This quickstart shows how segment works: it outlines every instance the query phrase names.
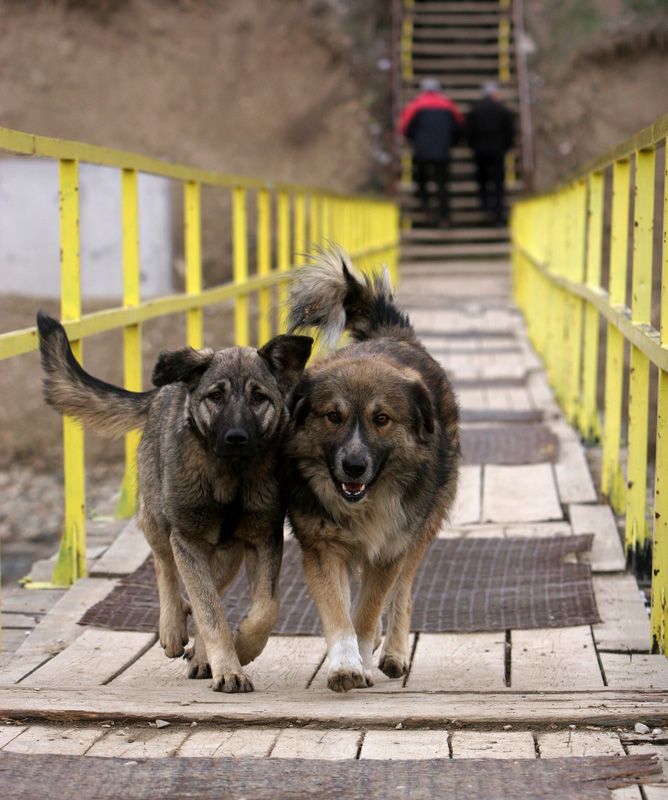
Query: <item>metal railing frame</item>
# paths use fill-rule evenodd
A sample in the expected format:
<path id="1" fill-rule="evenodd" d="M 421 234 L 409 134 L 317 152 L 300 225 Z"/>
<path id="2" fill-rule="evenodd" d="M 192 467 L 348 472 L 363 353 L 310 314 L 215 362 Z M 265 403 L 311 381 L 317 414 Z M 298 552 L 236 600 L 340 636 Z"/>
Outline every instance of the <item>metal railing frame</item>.
<path id="1" fill-rule="evenodd" d="M 308 249 L 334 241 L 347 249 L 361 270 L 384 261 L 396 283 L 398 273 L 399 217 L 396 203 L 380 198 L 355 196 L 302 185 L 269 182 L 174 164 L 132 153 L 0 128 L 0 152 L 55 159 L 59 162 L 59 200 L 61 255 L 61 316 L 77 358 L 82 361 L 84 337 L 116 329 L 123 329 L 124 387 L 135 392 L 142 390 L 142 322 L 178 312 L 186 315 L 186 343 L 198 349 L 203 346 L 203 308 L 233 299 L 235 306 L 235 343 L 242 346 L 250 344 L 249 296 L 257 294 L 258 325 L 257 338 L 261 343 L 284 326 L 287 283 L 304 261 Z M 122 305 L 82 315 L 79 243 L 79 163 L 114 167 L 120 172 L 123 292 Z M 143 301 L 140 296 L 138 173 L 156 175 L 179 182 L 183 186 L 185 278 L 185 292 Z M 63 421 L 65 501 L 64 529 L 51 583 L 31 583 L 31 587 L 67 586 L 86 574 L 85 461 L 83 430 L 77 421 L 66 417 Z M 202 208 L 201 191 L 204 186 L 222 187 L 232 193 L 232 281 L 209 289 L 202 289 Z M 117 513 L 122 517 L 132 516 L 136 507 L 136 452 L 141 433 L 135 430 L 125 437 L 125 471 Z M 38 335 L 35 327 L 0 334 L 0 361 L 38 349 Z M 248 249 L 248 217 L 249 195 L 255 198 L 257 258 L 255 274 L 250 275 Z M 272 287 L 277 287 L 277 324 L 272 313 Z M 277 244 L 272 260 L 272 240 Z M 272 219 L 272 197 L 276 212 Z"/>
<path id="2" fill-rule="evenodd" d="M 663 184 L 663 247 L 661 259 L 660 330 L 651 325 L 653 253 L 657 149 L 664 148 L 665 172 L 668 176 L 668 114 L 594 161 L 554 191 L 517 202 L 512 215 L 513 264 L 516 299 L 524 314 L 532 341 L 544 360 L 551 385 L 569 420 L 578 427 L 586 441 L 602 441 L 601 491 L 618 514 L 624 514 L 626 553 L 636 570 L 652 579 L 652 651 L 667 652 L 668 642 L 668 179 Z M 650 363 L 658 369 L 658 386 L 654 499 L 653 514 L 648 514 L 646 499 L 648 472 L 648 423 L 650 403 Z M 607 327 L 603 408 L 597 403 L 599 363 L 603 363 L 599 326 L 602 316 Z M 623 393 L 625 378 L 628 382 L 627 449 L 626 472 L 622 461 Z M 605 244 L 609 254 L 609 286 L 602 286 L 602 256 Z M 611 186 L 609 235 L 603 228 L 606 209 L 606 177 Z M 631 307 L 626 306 L 627 280 L 631 281 Z M 632 237 L 629 241 L 629 216 L 633 197 Z M 627 343 L 630 350 L 628 369 L 623 358 Z M 628 265 L 629 243 L 633 254 Z"/>

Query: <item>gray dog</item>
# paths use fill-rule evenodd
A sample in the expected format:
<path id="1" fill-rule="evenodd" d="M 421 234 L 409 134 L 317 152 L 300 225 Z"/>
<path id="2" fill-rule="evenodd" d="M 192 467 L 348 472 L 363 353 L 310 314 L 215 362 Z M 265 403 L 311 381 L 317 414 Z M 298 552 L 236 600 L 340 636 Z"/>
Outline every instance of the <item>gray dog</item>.
<path id="1" fill-rule="evenodd" d="M 253 684 L 241 668 L 262 652 L 278 614 L 278 582 L 282 553 L 285 506 L 278 478 L 278 462 L 288 418 L 287 402 L 302 373 L 311 351 L 312 339 L 304 336 L 277 336 L 260 349 L 232 347 L 221 351 L 184 349 L 160 354 L 153 373 L 154 390 L 135 394 L 99 380 L 85 372 L 74 357 L 64 327 L 42 311 L 37 316 L 46 401 L 62 413 L 70 415 L 104 436 L 116 437 L 138 427 L 144 430 L 138 454 L 140 497 L 139 521 L 153 552 L 160 600 L 160 641 L 168 657 L 181 656 L 188 641 L 187 620 L 189 609 L 179 591 L 179 574 L 188 592 L 197 628 L 194 645 L 186 655 L 190 660 L 189 677 L 212 677 L 215 691 L 252 692 Z M 219 598 L 237 573 L 244 558 L 251 587 L 251 608 L 233 638 Z"/>

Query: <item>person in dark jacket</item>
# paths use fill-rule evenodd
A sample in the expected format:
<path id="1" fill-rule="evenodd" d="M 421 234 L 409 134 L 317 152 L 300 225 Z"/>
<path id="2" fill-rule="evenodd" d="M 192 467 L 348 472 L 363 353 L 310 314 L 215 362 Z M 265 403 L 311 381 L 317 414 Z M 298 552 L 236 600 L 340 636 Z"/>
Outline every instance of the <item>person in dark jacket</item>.
<path id="1" fill-rule="evenodd" d="M 437 184 L 439 207 L 439 221 L 443 224 L 447 224 L 449 213 L 449 199 L 447 185 L 451 148 L 459 136 L 464 120 L 463 116 L 457 105 L 442 93 L 438 81 L 432 78 L 426 78 L 421 81 L 421 93 L 402 110 L 399 122 L 399 130 L 411 143 L 413 152 L 414 176 L 418 186 L 418 194 L 424 211 L 428 212 L 428 191 L 427 184 L 431 180 Z"/>
<path id="2" fill-rule="evenodd" d="M 506 224 L 505 201 L 505 154 L 512 148 L 514 137 L 514 121 L 512 113 L 500 100 L 499 89 L 495 83 L 487 83 L 483 88 L 483 97 L 473 105 L 466 118 L 466 137 L 474 154 L 480 200 L 483 211 L 492 215 L 495 224 L 501 226 Z"/>

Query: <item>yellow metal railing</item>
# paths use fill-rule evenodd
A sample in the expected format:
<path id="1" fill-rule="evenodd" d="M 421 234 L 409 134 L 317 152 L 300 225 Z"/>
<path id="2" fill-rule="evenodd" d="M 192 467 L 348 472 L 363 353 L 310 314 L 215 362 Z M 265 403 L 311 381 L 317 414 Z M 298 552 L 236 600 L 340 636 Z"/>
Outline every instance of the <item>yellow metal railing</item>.
<path id="1" fill-rule="evenodd" d="M 346 195 L 317 188 L 264 181 L 206 171 L 134 154 L 0 128 L 0 152 L 55 159 L 60 166 L 61 316 L 78 360 L 83 358 L 82 340 L 87 336 L 119 328 L 123 330 L 124 386 L 131 390 L 141 390 L 142 322 L 167 314 L 186 313 L 186 342 L 195 348 L 203 345 L 203 307 L 234 299 L 235 307 L 235 340 L 238 345 L 250 344 L 249 298 L 257 295 L 258 341 L 262 342 L 283 326 L 288 281 L 311 247 L 333 241 L 347 248 L 361 270 L 384 261 L 396 283 L 398 266 L 399 213 L 395 203 L 382 199 Z M 80 162 L 118 168 L 121 192 L 123 307 L 108 308 L 82 316 L 79 243 L 79 167 Z M 184 220 L 185 292 L 142 302 L 140 293 L 138 172 L 158 175 L 179 182 L 183 188 Z M 77 422 L 67 417 L 63 422 L 65 497 L 65 525 L 51 585 L 68 585 L 86 573 L 85 468 L 83 431 Z M 201 189 L 205 186 L 223 187 L 232 194 L 232 282 L 203 290 L 201 244 L 202 231 Z M 126 437 L 126 467 L 118 510 L 119 516 L 132 516 L 136 506 L 136 480 L 135 457 L 140 435 L 136 430 Z M 39 346 L 35 327 L 0 334 L 0 361 L 35 350 Z M 249 226 L 248 207 L 254 198 L 257 217 L 255 228 L 257 264 L 251 275 L 248 251 Z M 276 286 L 277 314 L 272 314 L 272 288 Z"/>
<path id="2" fill-rule="evenodd" d="M 513 257 L 516 299 L 525 316 L 532 341 L 545 362 L 549 380 L 570 421 L 578 427 L 586 441 L 602 440 L 601 492 L 617 512 L 625 516 L 626 553 L 637 570 L 652 577 L 652 649 L 665 653 L 668 649 L 668 179 L 667 148 L 668 118 L 666 114 L 651 126 L 602 156 L 555 191 L 516 203 L 512 217 Z M 650 387 L 651 364 L 657 371 L 656 425 L 653 487 L 648 487 L 648 443 L 653 403 Z M 662 253 L 653 251 L 662 224 Z M 658 186 L 664 194 L 657 214 L 655 193 Z M 658 153 L 664 159 L 659 172 L 656 167 Z"/>

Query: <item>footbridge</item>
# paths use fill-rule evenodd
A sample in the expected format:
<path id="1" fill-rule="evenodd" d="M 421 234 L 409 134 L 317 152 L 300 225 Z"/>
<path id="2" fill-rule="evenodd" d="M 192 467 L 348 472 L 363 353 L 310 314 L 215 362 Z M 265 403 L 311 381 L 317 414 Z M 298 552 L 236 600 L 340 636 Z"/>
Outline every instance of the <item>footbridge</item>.
<path id="1" fill-rule="evenodd" d="M 405 153 L 397 198 L 362 197 L 213 173 L 130 154 L 0 128 L 0 151 L 58 162 L 61 246 L 61 317 L 86 366 L 85 339 L 115 328 L 123 332 L 122 362 L 127 389 L 142 389 L 142 323 L 160 316 L 185 319 L 183 342 L 202 347 L 210 313 L 229 313 L 231 338 L 239 344 L 258 344 L 283 328 L 286 286 L 310 249 L 334 240 L 348 249 L 363 272 L 385 262 L 397 287 L 397 296 L 429 350 L 451 375 L 461 405 L 464 461 L 457 505 L 426 559 L 441 564 L 417 588 L 409 673 L 392 681 L 377 669 L 374 687 L 337 696 L 326 688 L 326 647 L 320 633 L 277 632 L 250 668 L 254 694 L 214 695 L 207 680 L 188 680 L 185 661 L 165 659 L 152 621 L 151 583 L 145 579 L 149 550 L 134 520 L 136 434 L 127 437 L 125 474 L 112 519 L 92 520 L 86 514 L 84 434 L 72 420 L 64 420 L 65 525 L 58 553 L 35 565 L 22 585 L 2 585 L 3 650 L 0 656 L 0 785 L 3 796 L 29 798 L 50 790 L 86 797 L 187 796 L 186 787 L 205 796 L 265 797 L 328 796 L 574 797 L 667 798 L 660 768 L 668 758 L 668 485 L 668 195 L 665 189 L 667 115 L 543 195 L 529 193 L 530 157 L 526 140 L 507 164 L 514 193 L 510 231 L 478 227 L 468 155 L 458 152 L 454 225 L 437 231 L 423 225 L 412 207 L 409 163 Z M 481 77 L 501 77 L 521 112 L 521 69 L 513 46 L 518 13 L 503 2 L 406 2 L 396 16 L 397 87 L 408 98 L 420 73 L 443 70 L 443 86 L 466 105 Z M 82 314 L 78 173 L 83 163 L 115 168 L 121 185 L 123 304 Z M 156 299 L 142 300 L 140 287 L 138 175 L 167 177 L 183 200 L 184 291 Z M 203 190 L 212 185 L 229 195 L 230 282 L 202 287 Z M 25 360 L 37 347 L 36 330 L 28 328 L 0 333 L 0 360 Z"/>

